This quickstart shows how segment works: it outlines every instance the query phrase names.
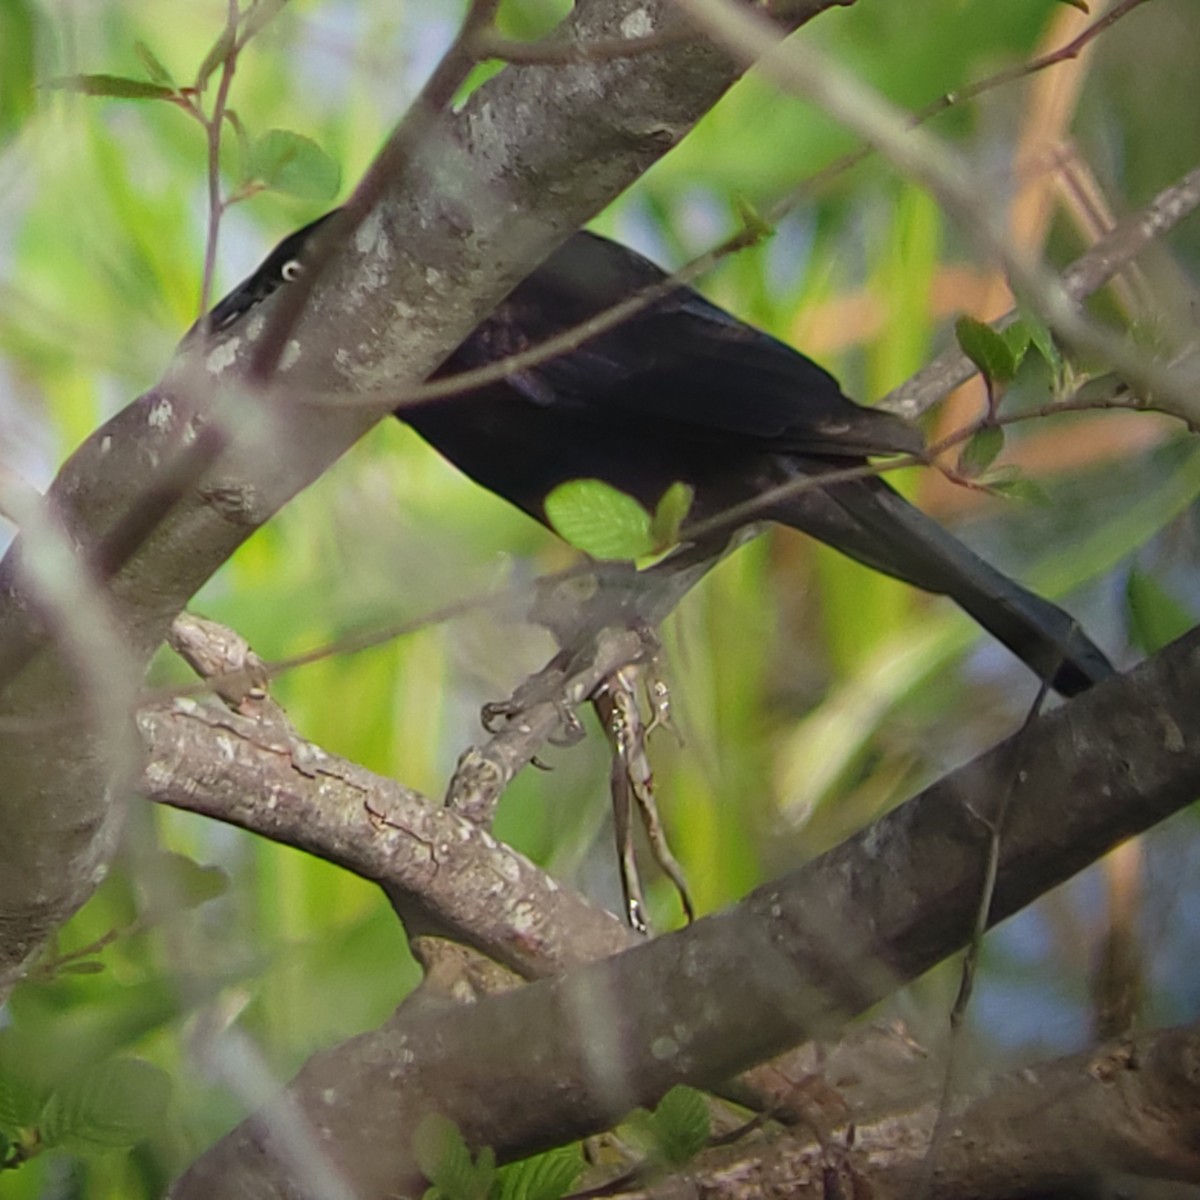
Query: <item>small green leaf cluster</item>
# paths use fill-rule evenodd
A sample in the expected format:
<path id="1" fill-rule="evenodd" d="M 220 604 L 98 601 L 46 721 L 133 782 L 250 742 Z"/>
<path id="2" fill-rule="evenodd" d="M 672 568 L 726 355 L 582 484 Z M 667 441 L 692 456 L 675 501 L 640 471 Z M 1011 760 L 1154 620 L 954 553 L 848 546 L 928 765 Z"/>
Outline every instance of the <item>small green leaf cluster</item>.
<path id="1" fill-rule="evenodd" d="M 116 1058 L 68 1073 L 51 1088 L 40 1087 L 29 1070 L 23 1070 L 18 1058 L 0 1059 L 0 1168 L 11 1169 L 43 1152 L 58 1149 L 83 1156 L 132 1147 L 155 1132 L 162 1125 L 172 1086 L 164 1071 L 145 1060 L 127 1057 Z"/>
<path id="2" fill-rule="evenodd" d="M 336 197 L 341 181 L 339 164 L 312 139 L 290 130 L 274 129 L 252 138 L 232 108 L 224 108 L 222 116 L 236 133 L 241 151 L 241 179 L 226 203 L 235 203 L 265 189 L 316 203 L 327 203 Z M 175 105 L 206 126 L 212 124 L 201 108 L 200 101 L 213 73 L 240 50 L 248 31 L 240 44 L 233 28 L 227 26 L 209 49 L 199 67 L 193 84 L 181 85 L 146 42 L 138 40 L 133 46 L 147 76 L 143 79 L 107 73 L 86 73 L 50 80 L 47 86 L 92 96 L 138 101 L 165 101 Z"/>
<path id="3" fill-rule="evenodd" d="M 998 329 L 965 314 L 956 322 L 955 331 L 959 347 L 981 373 L 987 389 L 988 412 L 959 454 L 957 470 L 962 477 L 1000 495 L 1045 504 L 1049 502 L 1043 490 L 1012 466 L 993 466 L 1005 447 L 1005 431 L 996 419 L 1004 391 L 1015 378 L 1030 349 L 1034 347 L 1054 373 L 1056 392 L 1063 372 L 1063 360 L 1047 327 L 1027 314 L 1002 329 Z"/>
<path id="4" fill-rule="evenodd" d="M 452 1122 L 438 1114 L 430 1114 L 421 1121 L 414 1137 L 413 1145 L 418 1165 L 430 1184 L 424 1200 L 559 1200 L 572 1189 L 583 1170 L 584 1164 L 578 1145 L 573 1144 L 497 1168 L 492 1148 L 484 1147 L 474 1159 L 460 1132 Z"/>
<path id="5" fill-rule="evenodd" d="M 711 1137 L 711 1124 L 707 1101 L 702 1093 L 682 1085 L 677 1085 L 666 1093 L 653 1111 L 640 1108 L 631 1113 L 621 1127 L 621 1135 L 644 1154 L 650 1165 L 666 1168 L 677 1168 L 686 1164 L 704 1149 Z"/>
<path id="6" fill-rule="evenodd" d="M 310 138 L 288 130 L 271 129 L 252 142 L 247 158 L 247 177 L 264 188 L 302 199 L 323 203 L 334 199 L 340 187 L 340 169 L 338 163 Z"/>
<path id="7" fill-rule="evenodd" d="M 548 495 L 545 502 L 546 516 L 554 530 L 568 543 L 597 559 L 612 560 L 639 560 L 661 554 L 679 541 L 680 532 L 694 499 L 694 489 L 679 480 L 667 487 L 652 514 L 633 497 L 598 479 L 577 479 L 561 484 Z"/>

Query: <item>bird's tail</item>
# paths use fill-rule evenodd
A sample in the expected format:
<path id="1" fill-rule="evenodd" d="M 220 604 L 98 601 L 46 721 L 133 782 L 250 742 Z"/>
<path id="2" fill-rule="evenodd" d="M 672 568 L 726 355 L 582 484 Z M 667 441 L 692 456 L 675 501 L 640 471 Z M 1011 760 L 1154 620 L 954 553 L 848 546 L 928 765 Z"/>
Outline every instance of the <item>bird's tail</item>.
<path id="1" fill-rule="evenodd" d="M 771 510 L 770 517 L 815 536 L 870 567 L 930 592 L 949 596 L 1059 693 L 1072 696 L 1115 673 L 1112 664 L 1067 612 L 1027 590 L 983 560 L 942 527 L 906 501 L 879 478 L 864 478 L 800 493 Z"/>

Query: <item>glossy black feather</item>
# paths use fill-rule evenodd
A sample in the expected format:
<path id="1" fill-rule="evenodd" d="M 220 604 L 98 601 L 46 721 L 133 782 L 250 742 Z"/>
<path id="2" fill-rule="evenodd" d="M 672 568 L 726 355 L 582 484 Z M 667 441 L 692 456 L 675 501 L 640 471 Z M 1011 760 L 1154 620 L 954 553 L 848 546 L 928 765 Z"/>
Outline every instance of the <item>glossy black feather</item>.
<path id="1" fill-rule="evenodd" d="M 738 320 L 688 288 L 677 288 L 621 324 L 567 351 L 485 386 L 398 410 L 397 414 L 474 480 L 544 521 L 543 500 L 556 485 L 574 478 L 601 478 L 652 507 L 671 483 L 681 480 L 695 488 L 694 521 L 713 517 L 790 480 L 819 478 L 832 470 L 862 464 L 867 456 L 922 452 L 922 439 L 911 426 L 892 415 L 853 404 L 828 372 L 781 342 Z M 876 477 L 808 489 L 758 514 L 808 532 L 879 571 L 952 598 L 1059 691 L 1072 695 L 1111 674 L 1113 667 L 1067 613 L 998 572 Z M 520 284 L 449 358 L 437 374 L 444 378 L 527 350 L 665 279 L 661 269 L 623 246 L 589 233 L 577 233 Z M 318 222 L 281 243 L 250 280 L 213 310 L 217 329 L 226 327 L 281 283 L 280 272 Z M 727 538 L 712 539 L 715 554 Z"/>

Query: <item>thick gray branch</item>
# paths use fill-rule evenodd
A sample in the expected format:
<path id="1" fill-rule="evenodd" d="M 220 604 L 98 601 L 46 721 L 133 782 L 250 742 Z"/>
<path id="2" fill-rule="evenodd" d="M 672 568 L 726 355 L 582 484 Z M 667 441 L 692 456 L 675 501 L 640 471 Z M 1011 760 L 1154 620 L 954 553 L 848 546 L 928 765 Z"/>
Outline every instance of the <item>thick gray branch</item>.
<path id="1" fill-rule="evenodd" d="M 351 445 L 387 408 L 288 405 L 286 383 L 302 378 L 306 388 L 345 393 L 383 384 L 399 389 L 419 381 L 520 277 L 676 143 L 737 77 L 738 70 L 722 53 L 695 39 L 631 58 L 513 67 L 482 87 L 458 113 L 420 114 L 420 146 L 399 130 L 379 206 L 323 273 L 270 395 L 250 397 L 235 382 L 263 325 L 258 318 L 203 357 L 178 362 L 163 383 L 102 427 L 64 464 L 49 501 L 67 536 L 88 560 L 132 507 L 175 487 L 181 461 L 197 462 L 192 446 L 216 421 L 233 444 L 184 489 L 106 585 L 112 623 L 125 643 L 126 675 L 110 681 L 118 693 L 130 688 L 175 615 L 243 540 Z M 111 738 L 94 722 L 73 722 L 98 687 L 95 668 L 63 651 L 62 609 L 48 614 L 20 561 L 41 551 L 26 538 L 0 567 L 0 704 L 0 717 L 35 718 L 34 725 L 0 725 L 0 825 L 21 835 L 0 840 L 0 997 L 48 934 L 87 898 L 102 873 L 111 849 L 122 785 L 111 756 Z M 678 19 L 669 0 L 588 0 L 577 5 L 560 36 L 584 41 L 646 36 Z M 788 24 L 798 25 L 836 0 L 781 4 Z"/>
<path id="2" fill-rule="evenodd" d="M 1006 806 L 991 922 L 1000 921 L 1120 842 L 1191 802 L 1200 789 L 1200 631 L 1195 631 L 1138 668 L 1063 706 L 816 861 L 755 893 L 734 908 L 609 960 L 469 1006 L 413 1014 L 314 1057 L 289 1088 L 290 1099 L 308 1120 L 315 1141 L 364 1198 L 418 1193 L 422 1185 L 411 1154 L 411 1131 L 431 1107 L 450 1117 L 474 1146 L 491 1145 L 505 1158 L 601 1129 L 635 1105 L 652 1102 L 677 1081 L 708 1087 L 811 1036 L 829 1031 L 969 941 L 979 900 L 980 879 L 999 805 Z M 287 1180 L 270 1131 L 251 1119 L 203 1156 L 174 1187 L 175 1200 L 221 1195 L 230 1199 L 302 1196 L 304 1190 Z"/>
<path id="3" fill-rule="evenodd" d="M 212 703 L 178 701 L 142 710 L 138 719 L 147 755 L 141 790 L 151 799 L 222 820 L 314 854 L 378 882 L 410 908 L 428 913 L 428 921 L 531 979 L 624 950 L 632 936 L 614 917 L 591 905 L 472 823 L 395 782 L 328 753 L 302 739 L 283 722 L 263 722 L 229 712 Z"/>
<path id="4" fill-rule="evenodd" d="M 931 1200 L 1012 1200 L 1017 1197 L 1094 1195 L 1108 1179 L 1135 1177 L 1200 1182 L 1200 1148 L 1195 1117 L 1200 1102 L 1200 1028 L 1160 1030 L 1002 1076 L 976 1094 L 951 1099 L 949 1112 L 939 1114 L 941 1092 L 935 1088 L 920 1104 L 897 1111 L 883 1119 L 856 1122 L 852 1144 L 847 1146 L 845 1117 L 822 1130 L 821 1143 L 806 1129 L 778 1130 L 705 1155 L 687 1168 L 688 1180 L 709 1200 L 760 1200 L 785 1195 L 795 1200 L 829 1200 L 831 1194 L 889 1200 L 924 1196 Z M 677 1177 L 649 1190 L 623 1193 L 625 1200 L 672 1200 L 679 1195 Z M 938 1116 L 950 1126 L 933 1163 L 926 1162 L 930 1138 Z"/>

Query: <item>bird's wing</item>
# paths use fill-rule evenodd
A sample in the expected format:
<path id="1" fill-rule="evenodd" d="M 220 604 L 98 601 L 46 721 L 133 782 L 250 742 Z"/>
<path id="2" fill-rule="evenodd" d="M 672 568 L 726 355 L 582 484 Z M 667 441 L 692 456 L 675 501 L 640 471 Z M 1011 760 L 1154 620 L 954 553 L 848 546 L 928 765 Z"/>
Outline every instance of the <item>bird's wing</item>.
<path id="1" fill-rule="evenodd" d="M 562 406 L 594 422 L 625 425 L 633 436 L 660 436 L 710 440 L 731 437 L 757 443 L 766 451 L 840 456 L 922 452 L 923 442 L 917 430 L 895 416 L 857 405 L 844 396 L 833 376 L 798 352 L 684 289 L 575 349 L 511 376 L 508 383 L 533 404 Z M 538 301 L 535 310 L 522 306 L 520 328 L 529 345 L 571 326 L 556 319 L 570 309 L 548 309 Z"/>

